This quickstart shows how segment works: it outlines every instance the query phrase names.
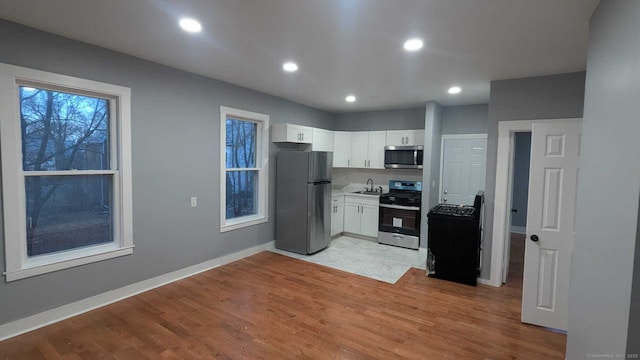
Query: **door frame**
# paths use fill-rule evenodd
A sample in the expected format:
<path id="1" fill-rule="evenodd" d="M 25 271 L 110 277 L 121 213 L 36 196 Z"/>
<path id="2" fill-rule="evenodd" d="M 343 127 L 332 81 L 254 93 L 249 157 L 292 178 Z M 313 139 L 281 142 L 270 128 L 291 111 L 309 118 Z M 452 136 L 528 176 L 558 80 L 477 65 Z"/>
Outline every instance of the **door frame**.
<path id="1" fill-rule="evenodd" d="M 498 140 L 494 204 L 493 225 L 493 231 L 491 251 L 491 266 L 490 277 L 488 283 L 493 286 L 498 287 L 502 285 L 502 276 L 505 265 L 505 261 L 509 261 L 508 247 L 510 239 L 510 235 L 512 191 L 512 178 L 514 162 L 513 158 L 514 146 L 514 138 L 516 132 L 531 132 L 534 123 L 545 122 L 563 121 L 582 118 L 556 118 L 552 119 L 546 119 L 503 121 L 498 121 Z"/>
<path id="2" fill-rule="evenodd" d="M 444 156 L 444 152 L 445 140 L 455 140 L 478 139 L 482 139 L 487 140 L 487 147 L 488 145 L 488 134 L 441 134 L 440 151 L 440 166 L 438 194 L 438 203 L 442 197 L 440 193 L 443 188 L 443 178 Z M 485 153 L 485 167 L 486 165 L 486 160 L 488 153 Z M 486 183 L 485 188 L 486 190 Z"/>

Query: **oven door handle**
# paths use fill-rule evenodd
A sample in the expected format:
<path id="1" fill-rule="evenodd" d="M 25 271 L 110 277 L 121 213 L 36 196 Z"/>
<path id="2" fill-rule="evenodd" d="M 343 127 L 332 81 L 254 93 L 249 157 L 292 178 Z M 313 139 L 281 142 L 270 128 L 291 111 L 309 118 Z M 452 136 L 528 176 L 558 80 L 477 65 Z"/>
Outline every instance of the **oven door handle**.
<path id="1" fill-rule="evenodd" d="M 405 210 L 415 210 L 419 211 L 420 209 L 420 207 L 407 206 L 396 205 L 386 204 L 379 204 L 380 207 L 387 208 Z"/>

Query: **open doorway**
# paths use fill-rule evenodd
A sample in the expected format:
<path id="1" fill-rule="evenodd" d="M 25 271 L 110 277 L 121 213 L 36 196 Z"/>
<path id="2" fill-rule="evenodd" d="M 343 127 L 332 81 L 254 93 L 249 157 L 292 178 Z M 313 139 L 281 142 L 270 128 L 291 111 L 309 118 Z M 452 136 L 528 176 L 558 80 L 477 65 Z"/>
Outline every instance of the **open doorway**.
<path id="1" fill-rule="evenodd" d="M 505 269 L 509 264 L 511 237 L 511 215 L 515 133 L 531 131 L 530 176 L 527 205 L 527 216 L 522 293 L 522 322 L 566 331 L 568 314 L 567 310 L 570 258 L 573 242 L 573 224 L 580 152 L 581 118 L 503 121 L 498 124 L 498 142 L 492 248 L 491 285 L 501 286 Z"/>
<path id="2" fill-rule="evenodd" d="M 506 253 L 505 269 L 502 281 L 512 287 L 522 288 L 522 284 L 524 269 L 524 252 L 526 236 L 527 207 L 529 183 L 529 174 L 531 147 L 531 132 L 514 132 L 513 157 L 513 164 L 511 204 L 511 221 L 509 243 L 507 246 L 508 250 Z"/>

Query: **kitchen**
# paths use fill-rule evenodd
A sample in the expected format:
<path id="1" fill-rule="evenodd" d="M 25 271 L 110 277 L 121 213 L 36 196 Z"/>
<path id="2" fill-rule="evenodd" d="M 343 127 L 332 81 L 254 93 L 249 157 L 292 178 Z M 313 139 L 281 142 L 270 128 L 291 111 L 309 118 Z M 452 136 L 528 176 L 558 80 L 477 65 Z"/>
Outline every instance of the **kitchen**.
<path id="1" fill-rule="evenodd" d="M 358 249 L 372 247 L 364 240 L 386 245 L 379 246 L 379 252 L 392 251 L 403 253 L 401 257 L 406 261 L 404 268 L 415 267 L 426 269 L 428 251 L 426 238 L 421 239 L 421 227 L 426 225 L 426 211 L 422 206 L 425 131 L 421 129 L 360 131 L 333 131 L 292 124 L 274 124 L 271 139 L 274 144 L 289 146 L 296 143 L 301 151 L 314 151 L 310 156 L 330 154 L 329 162 L 333 168 L 333 180 L 329 170 L 323 170 L 327 165 L 322 165 L 322 175 L 309 175 L 331 180 L 331 222 L 292 231 L 291 227 L 305 222 L 306 213 L 299 210 L 308 196 L 302 191 L 294 191 L 298 182 L 302 185 L 302 180 L 292 180 L 299 169 L 303 174 L 313 171 L 304 159 L 308 153 L 299 153 L 301 161 L 294 161 L 298 156 L 289 149 L 283 149 L 276 155 L 277 181 L 276 218 L 276 247 L 283 254 L 318 262 L 323 257 L 331 258 L 330 262 L 318 263 L 343 269 L 354 269 L 357 274 L 375 274 L 374 278 L 394 283 L 401 274 L 381 274 L 373 269 L 385 267 L 393 256 L 368 258 L 365 264 L 353 265 L 353 259 L 366 254 L 357 254 Z M 339 246 L 345 261 L 336 263 L 337 256 L 320 253 L 329 243 L 329 236 L 335 240 L 331 244 Z M 479 190 L 483 190 L 484 178 L 466 182 L 466 193 L 474 194 Z M 387 111 L 383 116 L 394 117 L 413 115 L 425 116 L 417 110 L 402 111 Z M 468 113 L 475 110 L 479 116 L 486 116 L 486 108 L 471 105 L 465 113 L 465 120 L 478 121 Z M 472 285 L 479 273 L 480 264 L 473 260 L 469 262 L 475 267 Z M 435 178 L 430 182 L 435 193 L 442 185 Z M 346 248 L 342 236 L 348 237 L 348 243 L 356 243 L 351 250 Z M 321 223 L 325 214 L 313 215 L 309 213 Z M 321 226 L 327 227 L 323 233 L 314 235 Z M 473 258 L 479 258 L 479 239 L 476 254 Z M 442 195 L 440 202 L 447 202 L 446 195 Z M 350 250 L 355 253 L 348 257 L 345 252 Z M 444 270 L 444 256 L 439 263 Z M 291 252 L 311 256 L 307 257 L 292 254 Z M 297 207 L 290 207 L 292 203 L 301 204 Z M 390 249 L 389 245 L 404 249 Z M 306 238 L 307 246 L 302 245 Z M 403 250 L 412 249 L 418 252 Z"/>

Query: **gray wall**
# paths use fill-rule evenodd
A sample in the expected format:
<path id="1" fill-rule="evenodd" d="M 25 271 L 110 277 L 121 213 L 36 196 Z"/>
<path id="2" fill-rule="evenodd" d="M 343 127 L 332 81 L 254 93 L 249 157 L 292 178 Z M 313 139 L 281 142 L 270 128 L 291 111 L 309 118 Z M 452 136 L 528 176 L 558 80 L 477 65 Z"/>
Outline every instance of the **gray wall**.
<path id="1" fill-rule="evenodd" d="M 481 278 L 488 279 L 490 275 L 493 227 L 493 220 L 498 131 L 498 121 L 582 117 L 585 72 L 556 75 L 506 80 L 492 81 L 490 93 L 488 131 L 487 156 L 487 170 L 485 184 L 485 208 L 486 212 L 483 253 L 483 268 L 481 272 Z"/>
<path id="2" fill-rule="evenodd" d="M 0 324 L 4 323 L 146 279 L 270 241 L 274 239 L 274 221 L 264 224 L 221 234 L 219 230 L 220 203 L 219 194 L 219 141 L 220 136 L 219 107 L 223 105 L 271 115 L 271 123 L 290 122 L 319 127 L 330 127 L 334 114 L 316 110 L 278 98 L 177 70 L 0 20 L 0 62 L 7 63 L 126 86 L 132 89 L 133 236 L 135 249 L 132 255 L 7 283 L 0 281 Z M 275 148 L 271 145 L 269 212 L 273 219 L 275 196 Z M 4 268 L 4 238 L 0 233 L 0 268 Z M 189 196 L 198 196 L 198 208 L 189 208 Z"/>
<path id="3" fill-rule="evenodd" d="M 331 130 L 342 131 L 366 131 L 389 130 L 423 129 L 425 125 L 424 121 L 425 117 L 425 107 L 419 108 L 357 112 L 336 114 L 334 120 Z"/>
<path id="4" fill-rule="evenodd" d="M 637 331 L 640 302 L 637 292 L 632 295 L 632 287 L 638 289 L 638 278 L 633 279 L 634 264 L 640 261 L 635 255 L 638 225 L 638 200 L 640 193 L 640 147 L 637 142 L 640 131 L 640 28 L 640 1 L 635 0 L 601 1 L 591 20 L 590 27 L 580 172 L 578 191 L 574 245 L 570 281 L 567 359 L 582 359 L 608 353 L 623 357 L 628 346 L 637 355 L 640 341 Z"/>
<path id="5" fill-rule="evenodd" d="M 530 153 L 531 149 L 531 132 L 515 133 L 514 156 L 514 162 L 512 190 L 512 207 L 518 210 L 512 214 L 512 226 L 526 227 L 529 178 Z"/>
<path id="6" fill-rule="evenodd" d="M 488 104 L 481 104 L 479 105 L 471 105 L 442 107 L 442 134 L 487 134 L 488 118 Z"/>
<path id="7" fill-rule="evenodd" d="M 425 107 L 425 111 L 424 126 L 425 130 L 424 149 L 422 205 L 423 216 L 421 216 L 421 247 L 427 247 L 427 228 L 428 226 L 426 214 L 430 208 L 438 203 L 439 193 L 440 155 L 441 146 L 442 116 L 442 107 L 434 101 L 428 101 Z"/>
<path id="8" fill-rule="evenodd" d="M 638 211 L 635 246 L 634 262 L 631 295 L 631 304 L 629 316 L 629 325 L 627 339 L 627 345 L 626 354 L 640 354 L 640 305 L 638 305 L 640 302 L 640 211 Z"/>

